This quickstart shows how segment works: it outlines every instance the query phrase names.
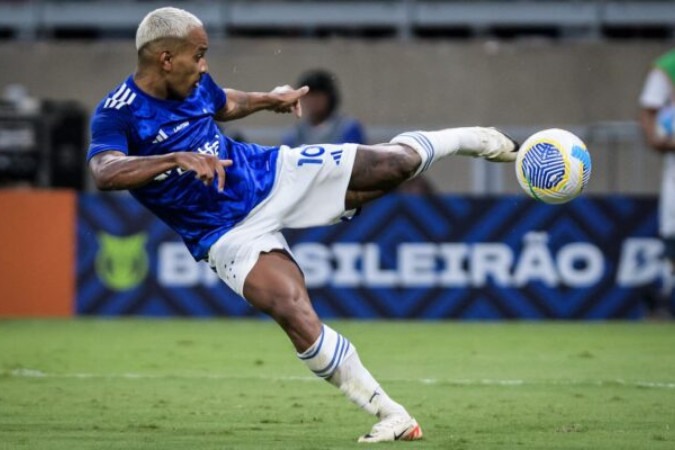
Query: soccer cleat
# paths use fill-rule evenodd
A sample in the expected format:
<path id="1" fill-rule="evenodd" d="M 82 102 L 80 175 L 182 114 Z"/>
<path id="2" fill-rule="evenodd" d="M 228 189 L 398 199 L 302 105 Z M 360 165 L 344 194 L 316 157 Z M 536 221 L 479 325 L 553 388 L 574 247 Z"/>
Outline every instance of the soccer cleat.
<path id="1" fill-rule="evenodd" d="M 504 133 L 494 128 L 474 127 L 480 141 L 481 148 L 474 150 L 460 150 L 457 154 L 476 157 L 482 157 L 492 162 L 514 162 L 520 145 L 513 139 Z"/>
<path id="2" fill-rule="evenodd" d="M 392 415 L 375 424 L 369 433 L 357 439 L 359 443 L 371 443 L 395 441 L 399 440 L 404 441 L 410 441 L 422 439 L 423 434 L 421 428 L 415 419 L 406 414 Z"/>

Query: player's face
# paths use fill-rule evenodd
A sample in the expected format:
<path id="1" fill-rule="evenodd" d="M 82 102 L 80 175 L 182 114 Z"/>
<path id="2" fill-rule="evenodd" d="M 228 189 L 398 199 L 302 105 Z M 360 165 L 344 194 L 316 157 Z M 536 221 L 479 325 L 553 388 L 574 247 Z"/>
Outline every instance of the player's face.
<path id="1" fill-rule="evenodd" d="M 177 99 L 186 99 L 197 86 L 202 74 L 207 73 L 208 67 L 205 56 L 208 46 L 208 39 L 205 31 L 202 27 L 191 30 L 182 46 L 179 47 L 171 59 L 171 69 L 168 73 L 167 78 L 169 93 L 169 97 Z"/>
<path id="2" fill-rule="evenodd" d="M 301 98 L 303 113 L 312 125 L 317 125 L 324 121 L 329 116 L 329 105 L 330 101 L 328 96 L 325 92 L 319 91 L 314 92 L 310 90 L 310 92 Z"/>

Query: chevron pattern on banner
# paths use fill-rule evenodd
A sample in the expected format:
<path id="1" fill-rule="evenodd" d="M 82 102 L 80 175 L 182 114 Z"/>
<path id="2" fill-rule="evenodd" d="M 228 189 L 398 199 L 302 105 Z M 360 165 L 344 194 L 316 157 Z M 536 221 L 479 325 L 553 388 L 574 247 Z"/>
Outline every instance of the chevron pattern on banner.
<path id="1" fill-rule="evenodd" d="M 392 195 L 367 206 L 361 216 L 346 224 L 301 230 L 289 230 L 285 234 L 303 270 L 315 308 L 321 317 L 456 319 L 578 319 L 641 318 L 644 292 L 659 283 L 663 274 L 662 245 L 656 237 L 656 199 L 640 197 L 583 197 L 563 206 L 550 206 L 522 197 L 475 198 L 466 196 L 428 197 Z M 260 315 L 219 281 L 205 263 L 194 264 L 175 234 L 128 195 L 84 195 L 79 198 L 77 310 L 79 314 L 186 316 L 256 316 Z"/>
<path id="2" fill-rule="evenodd" d="M 659 246 L 652 238 L 656 235 L 656 205 L 653 199 L 617 197 L 603 198 L 581 198 L 563 206 L 550 206 L 517 197 L 485 198 L 454 197 L 434 198 L 401 196 L 385 198 L 373 205 L 352 225 L 288 232 L 289 242 L 294 242 L 297 256 L 298 244 L 304 242 L 327 242 L 334 243 L 363 242 L 377 243 L 380 268 L 369 279 L 363 276 L 364 268 L 360 267 L 361 278 L 352 282 L 353 286 L 335 286 L 335 279 L 310 291 L 319 314 L 342 317 L 499 319 L 581 319 L 636 318 L 642 315 L 643 287 L 657 280 L 651 279 L 636 287 L 633 279 L 618 286 L 617 277 L 626 239 L 644 237 L 648 245 Z M 423 287 L 405 286 L 400 259 L 401 243 L 453 243 L 464 256 L 455 258 L 455 282 L 443 282 L 432 278 Z M 490 263 L 486 250 L 494 255 L 492 259 L 510 260 L 509 273 L 499 279 L 483 276 L 485 269 L 477 267 L 477 262 Z M 569 284 L 557 274 L 556 255 L 566 272 L 575 271 L 588 279 Z M 600 258 L 601 267 L 574 267 L 584 264 L 593 250 Z M 575 245 L 580 260 L 569 262 L 570 244 Z M 508 248 L 484 248 L 486 243 L 505 244 Z M 635 264 L 639 267 L 645 264 L 638 252 Z M 377 287 L 374 278 L 386 286 Z"/>
<path id="3" fill-rule="evenodd" d="M 84 194 L 79 197 L 78 238 L 78 289 L 76 310 L 79 315 L 202 316 L 259 316 L 257 312 L 222 283 L 205 263 L 195 263 L 175 233 L 128 194 Z M 144 276 L 127 283 L 110 281 L 122 277 L 125 265 L 131 266 L 129 270 L 138 270 L 146 272 Z M 178 279 L 173 282 L 162 274 L 161 258 L 174 260 L 173 274 Z M 115 252 L 114 247 L 126 247 L 127 251 Z M 146 259 L 146 270 L 138 261 Z M 143 240 L 134 237 L 145 236 Z"/>

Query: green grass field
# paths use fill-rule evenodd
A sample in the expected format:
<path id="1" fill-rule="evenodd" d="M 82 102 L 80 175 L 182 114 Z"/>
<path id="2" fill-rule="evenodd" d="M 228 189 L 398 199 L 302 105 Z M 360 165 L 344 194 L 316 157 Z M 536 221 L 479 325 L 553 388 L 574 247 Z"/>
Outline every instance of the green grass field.
<path id="1" fill-rule="evenodd" d="M 355 439 L 370 428 L 375 420 L 356 408 L 328 383 L 314 379 L 295 357 L 290 344 L 274 323 L 257 321 L 117 320 L 12 321 L 0 321 L 0 449 L 289 449 L 360 448 Z M 675 449 L 675 326 L 668 324 L 463 323 L 449 322 L 332 322 L 333 327 L 346 334 L 357 347 L 365 363 L 393 397 L 406 405 L 422 425 L 426 439 L 413 443 L 376 444 L 380 447 L 446 449 Z"/>

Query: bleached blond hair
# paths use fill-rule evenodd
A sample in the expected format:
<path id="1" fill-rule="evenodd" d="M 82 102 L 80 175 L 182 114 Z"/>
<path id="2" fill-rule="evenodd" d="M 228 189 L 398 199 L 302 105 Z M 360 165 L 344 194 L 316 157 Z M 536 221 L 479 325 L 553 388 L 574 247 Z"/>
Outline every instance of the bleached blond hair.
<path id="1" fill-rule="evenodd" d="M 192 29 L 202 27 L 203 23 L 193 14 L 185 10 L 173 7 L 163 7 L 152 11 L 145 16 L 139 25 L 136 34 L 136 49 L 139 50 L 148 43 L 163 38 L 185 38 Z"/>

